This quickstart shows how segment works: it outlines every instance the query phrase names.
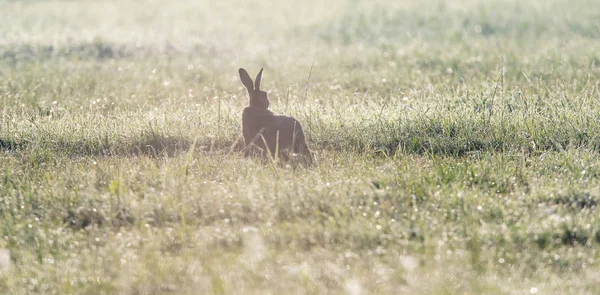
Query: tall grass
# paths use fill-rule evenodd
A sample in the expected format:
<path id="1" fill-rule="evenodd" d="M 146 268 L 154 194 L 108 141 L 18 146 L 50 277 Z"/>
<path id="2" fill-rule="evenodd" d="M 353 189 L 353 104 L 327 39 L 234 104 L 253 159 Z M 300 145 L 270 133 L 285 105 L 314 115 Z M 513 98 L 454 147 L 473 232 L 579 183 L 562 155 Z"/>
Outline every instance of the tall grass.
<path id="1" fill-rule="evenodd" d="M 154 1 L 34 1 L 0 2 L 0 71 L 0 251 L 10 253 L 10 262 L 0 261 L 0 294 L 127 294 L 270 293 L 547 294 L 595 294 L 600 292 L 600 220 L 598 216 L 600 161 L 600 51 L 598 15 L 594 1 L 404 1 L 336 1 L 318 1 L 179 1 L 175 3 Z M 241 114 L 248 97 L 237 76 L 237 68 L 265 69 L 263 83 L 274 112 L 300 119 L 318 164 L 307 166 L 285 163 L 274 165 L 241 155 Z"/>

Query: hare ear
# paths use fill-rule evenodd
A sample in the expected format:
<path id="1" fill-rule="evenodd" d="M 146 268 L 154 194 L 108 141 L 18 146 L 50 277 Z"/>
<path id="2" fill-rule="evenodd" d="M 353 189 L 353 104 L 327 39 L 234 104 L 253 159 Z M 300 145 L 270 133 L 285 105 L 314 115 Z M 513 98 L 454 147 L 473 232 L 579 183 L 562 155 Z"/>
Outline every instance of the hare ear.
<path id="1" fill-rule="evenodd" d="M 240 78 L 243 84 L 247 89 L 249 92 L 250 94 L 254 89 L 252 80 L 246 70 L 242 68 L 240 68 L 239 71 Z"/>
<path id="2" fill-rule="evenodd" d="M 262 67 L 260 71 L 257 75 L 255 81 L 255 90 L 260 90 L 260 84 L 262 76 L 263 69 Z"/>

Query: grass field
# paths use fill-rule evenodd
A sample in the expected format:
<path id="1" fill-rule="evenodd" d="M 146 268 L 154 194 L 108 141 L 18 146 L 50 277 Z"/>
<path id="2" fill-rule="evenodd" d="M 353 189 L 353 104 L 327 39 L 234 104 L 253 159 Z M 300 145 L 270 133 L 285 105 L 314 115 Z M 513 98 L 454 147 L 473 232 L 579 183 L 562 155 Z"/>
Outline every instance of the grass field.
<path id="1" fill-rule="evenodd" d="M 600 294 L 600 10 L 595 0 L 519 0 L 301 1 L 223 1 L 0 1 L 0 294 L 373 294 Z M 249 100 L 236 72 L 242 66 L 254 75 L 264 66 L 263 87 L 269 94 L 273 112 L 294 116 L 301 121 L 318 164 L 307 166 L 246 158 L 240 153 L 241 113 Z"/>

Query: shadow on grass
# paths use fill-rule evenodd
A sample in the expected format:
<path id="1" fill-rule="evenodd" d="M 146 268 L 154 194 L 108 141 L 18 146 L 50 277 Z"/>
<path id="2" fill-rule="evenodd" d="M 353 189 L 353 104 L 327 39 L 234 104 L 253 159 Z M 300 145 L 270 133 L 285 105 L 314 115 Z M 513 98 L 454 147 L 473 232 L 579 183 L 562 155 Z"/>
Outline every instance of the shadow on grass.
<path id="1" fill-rule="evenodd" d="M 243 148 L 242 142 L 221 139 L 207 138 L 198 139 L 195 143 L 189 138 L 182 136 L 153 133 L 143 133 L 133 138 L 122 139 L 94 138 L 79 140 L 42 139 L 34 142 L 25 140 L 18 143 L 15 139 L 0 138 L 0 150 L 9 153 L 17 153 L 21 152 L 27 154 L 33 152 L 37 160 L 50 159 L 58 155 L 64 155 L 69 157 L 98 156 L 104 157 L 119 156 L 146 156 L 155 158 L 176 156 L 181 153 L 187 153 L 190 149 L 210 153 L 234 153 L 241 152 Z"/>
<path id="2" fill-rule="evenodd" d="M 600 151 L 600 135 L 595 126 L 588 126 L 583 130 L 574 131 L 556 127 L 534 137 L 529 136 L 518 126 L 496 126 L 478 125 L 476 121 L 462 121 L 444 125 L 437 121 L 417 121 L 403 126 L 396 123 L 371 124 L 352 130 L 328 130 L 308 144 L 313 151 L 326 150 L 342 152 L 357 152 L 363 154 L 381 155 L 383 157 L 392 156 L 397 153 L 408 154 L 426 154 L 456 157 L 468 156 L 488 151 L 512 151 L 529 154 L 547 151 L 556 151 L 560 152 L 573 148 L 582 148 L 594 151 Z M 0 139 L 0 149 L 11 152 L 23 150 L 32 151 L 36 150 L 71 156 L 113 156 L 144 155 L 154 157 L 173 156 L 191 149 L 212 153 L 238 153 L 244 148 L 240 137 L 202 137 L 195 140 L 189 136 L 168 134 L 170 132 L 150 128 L 128 137 L 115 134 L 74 138 L 62 138 L 49 134 L 42 138 L 38 137 L 31 141 L 6 137 Z"/>
<path id="3" fill-rule="evenodd" d="M 6 151 L 10 152 L 18 149 L 24 147 L 24 143 L 18 142 L 16 140 L 12 139 L 0 138 L 0 149 Z"/>
<path id="4" fill-rule="evenodd" d="M 71 209 L 67 211 L 67 216 L 64 217 L 63 222 L 69 226 L 69 228 L 76 230 L 84 229 L 90 226 L 102 227 L 105 226 L 111 226 L 115 228 L 126 227 L 130 227 L 135 223 L 136 219 L 127 207 L 112 208 L 113 210 L 107 211 L 114 215 L 109 217 L 98 211 L 87 207 L 83 206 L 76 209 Z"/>
<path id="5" fill-rule="evenodd" d="M 475 120 L 456 121 L 451 123 L 446 123 L 439 120 L 415 120 L 404 126 L 399 125 L 394 122 L 384 123 L 375 123 L 364 126 L 354 132 L 348 132 L 341 129 L 317 143 L 320 149 L 343 151 L 358 151 L 364 153 L 380 154 L 389 156 L 399 152 L 410 154 L 427 154 L 457 157 L 488 151 L 513 151 L 531 153 L 547 151 L 562 151 L 572 148 L 582 148 L 600 152 L 600 134 L 596 126 L 588 126 L 571 130 L 561 127 L 548 128 L 532 137 L 520 126 L 503 126 L 482 124 Z"/>
<path id="6" fill-rule="evenodd" d="M 106 139 L 73 141 L 60 141 L 47 144 L 46 147 L 56 153 L 67 155 L 71 157 L 84 156 L 138 156 L 143 155 L 153 157 L 174 156 L 183 151 L 189 150 L 192 143 L 186 138 L 178 136 L 160 135 L 147 136 L 143 135 L 138 138 L 131 139 L 126 141 L 111 141 Z"/>

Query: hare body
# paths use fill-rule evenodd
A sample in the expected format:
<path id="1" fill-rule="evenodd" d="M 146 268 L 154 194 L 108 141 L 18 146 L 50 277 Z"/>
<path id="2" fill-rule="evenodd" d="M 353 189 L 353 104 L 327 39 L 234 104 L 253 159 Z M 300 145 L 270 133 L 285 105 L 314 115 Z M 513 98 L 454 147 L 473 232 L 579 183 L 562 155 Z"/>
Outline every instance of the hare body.
<path id="1" fill-rule="evenodd" d="M 254 85 L 248 74 L 244 69 L 239 69 L 240 77 L 250 96 L 249 106 L 244 109 L 242 116 L 242 130 L 245 146 L 247 156 L 253 147 L 257 147 L 274 155 L 278 150 L 281 156 L 281 153 L 287 151 L 294 153 L 305 155 L 312 161 L 312 154 L 308 147 L 302 127 L 299 121 L 292 117 L 275 115 L 268 110 L 269 104 L 266 92 L 260 90 L 260 82 L 262 75 L 262 68 L 257 76 Z"/>

